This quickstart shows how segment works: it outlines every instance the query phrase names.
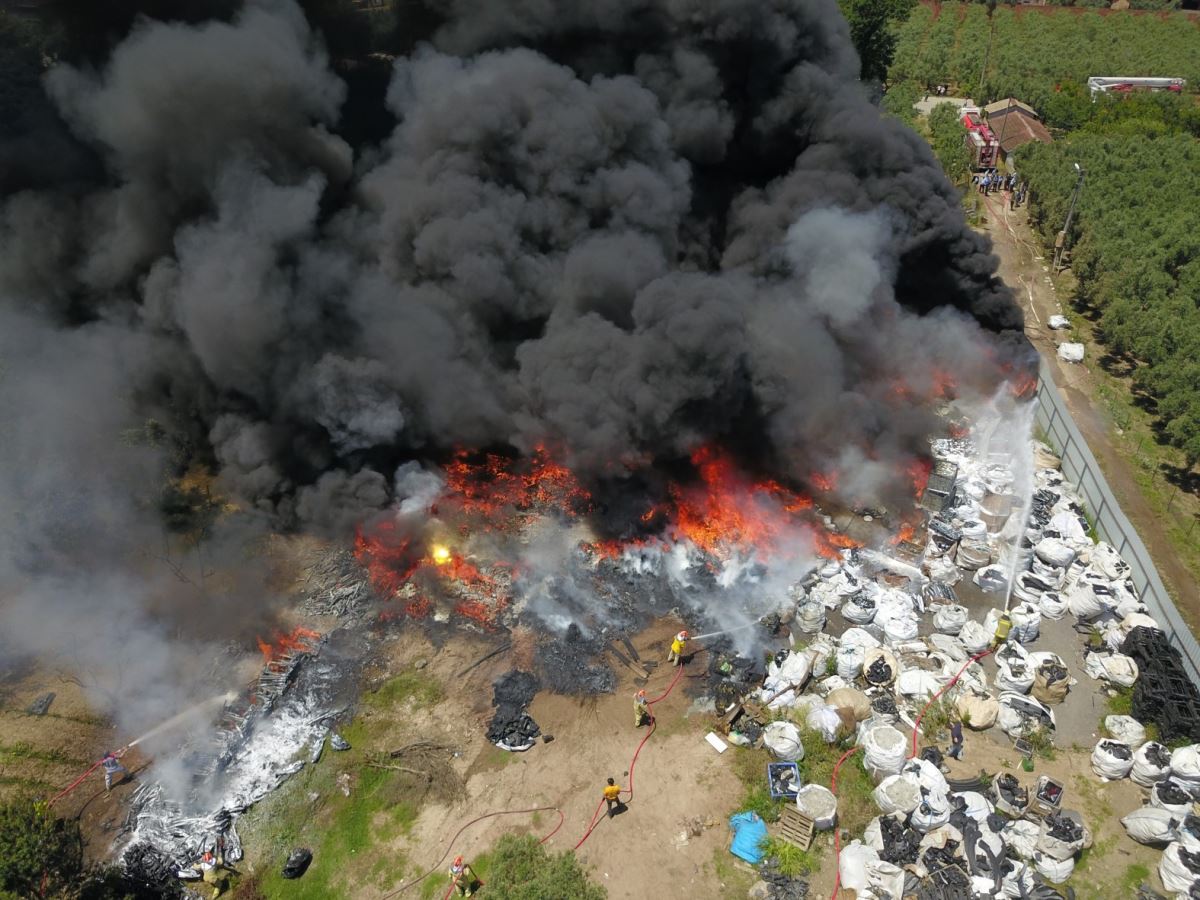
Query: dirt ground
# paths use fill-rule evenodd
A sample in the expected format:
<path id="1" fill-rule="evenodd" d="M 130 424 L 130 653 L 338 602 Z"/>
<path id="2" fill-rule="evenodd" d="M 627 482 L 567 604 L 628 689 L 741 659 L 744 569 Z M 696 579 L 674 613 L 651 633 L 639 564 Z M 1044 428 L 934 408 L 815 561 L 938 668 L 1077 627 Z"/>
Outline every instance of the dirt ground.
<path id="1" fill-rule="evenodd" d="M 1001 195 L 992 194 L 984 199 L 987 211 L 985 228 L 1001 261 L 1000 276 L 1016 291 L 1026 315 L 1026 334 L 1050 366 L 1055 381 L 1065 399 L 1075 421 L 1099 463 L 1123 511 L 1137 529 L 1181 612 L 1194 626 L 1200 622 L 1200 582 L 1175 554 L 1161 517 L 1150 507 L 1136 482 L 1130 460 L 1116 449 L 1110 437 L 1114 424 L 1095 399 L 1096 379 L 1085 366 L 1063 362 L 1055 355 L 1058 340 L 1046 323 L 1051 315 L 1062 314 L 1066 297 L 1060 298 L 1049 276 L 1050 261 L 1028 228 L 1025 208 L 1007 211 Z M 1104 354 L 1104 349 L 1088 339 L 1086 352 L 1095 359 Z"/>
<path id="2" fill-rule="evenodd" d="M 411 859 L 437 862 L 453 833 L 477 815 L 500 810 L 557 805 L 565 821 L 545 846 L 555 852 L 573 848 L 585 833 L 609 775 L 628 788 L 630 761 L 646 729 L 633 729 L 631 696 L 639 687 L 631 670 L 618 668 L 620 682 L 614 694 L 587 698 L 556 695 L 543 689 L 530 706 L 529 712 L 552 740 L 521 754 L 507 754 L 485 742 L 484 733 L 492 713 L 490 684 L 514 664 L 508 653 L 495 658 L 461 679 L 456 674 L 489 649 L 481 642 L 457 641 L 436 654 L 415 632 L 396 642 L 391 654 L 397 664 L 429 658 L 428 673 L 444 682 L 449 698 L 426 713 L 425 721 L 408 721 L 402 729 L 409 734 L 437 734 L 452 738 L 462 753 L 455 765 L 465 780 L 465 796 L 459 803 L 425 805 L 408 834 L 396 838 L 395 847 Z M 704 740 L 710 716 L 693 710 L 689 680 L 685 675 L 670 696 L 654 707 L 659 726 L 640 754 L 634 772 L 634 794 L 624 813 L 600 821 L 578 855 L 614 898 L 689 895 L 700 899 L 728 896 L 711 871 L 715 851 L 725 852 L 730 835 L 725 820 L 736 804 L 742 788 L 728 761 Z M 500 816 L 473 825 L 452 848 L 470 858 L 488 849 L 506 830 L 547 834 L 559 820 L 554 812 L 536 816 Z M 632 641 L 643 659 L 663 661 L 677 622 L 661 621 Z M 651 699 L 666 690 L 674 672 L 660 664 L 644 686 Z M 696 817 L 707 825 L 699 836 L 690 836 L 684 821 Z M 702 656 L 688 668 L 701 672 Z"/>

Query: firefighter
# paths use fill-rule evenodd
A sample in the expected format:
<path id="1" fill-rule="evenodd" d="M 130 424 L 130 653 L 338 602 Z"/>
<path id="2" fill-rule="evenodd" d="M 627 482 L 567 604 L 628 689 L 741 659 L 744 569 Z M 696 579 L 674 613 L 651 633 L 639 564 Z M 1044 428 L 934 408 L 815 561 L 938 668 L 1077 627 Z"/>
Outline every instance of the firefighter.
<path id="1" fill-rule="evenodd" d="M 449 871 L 452 887 L 457 890 L 459 896 L 468 897 L 473 895 L 478 879 L 470 865 L 464 861 L 463 857 L 460 855 L 455 858 Z"/>
<path id="2" fill-rule="evenodd" d="M 667 661 L 676 665 L 681 665 L 683 661 L 683 656 L 686 650 L 689 633 L 685 630 L 681 630 L 673 639 Z"/>
<path id="3" fill-rule="evenodd" d="M 634 697 L 635 728 L 639 728 L 644 724 L 650 724 L 653 720 L 652 716 L 644 690 L 638 690 Z"/>
<path id="4" fill-rule="evenodd" d="M 1012 621 L 1010 616 L 1006 612 L 999 617 L 991 646 L 994 650 L 1007 640 L 1009 634 L 1012 626 Z"/>
<path id="5" fill-rule="evenodd" d="M 110 751 L 106 753 L 101 762 L 103 770 L 106 794 L 110 792 L 113 785 L 113 779 L 118 773 L 122 774 L 121 782 L 129 775 L 128 770 L 118 761 L 129 748 L 123 748 L 117 751 Z"/>
<path id="6" fill-rule="evenodd" d="M 616 784 L 614 778 L 608 777 L 606 786 L 603 790 L 603 798 L 607 805 L 607 814 L 610 818 L 614 816 L 616 811 L 622 809 L 624 805 L 620 799 L 620 795 L 622 788 Z"/>
<path id="7" fill-rule="evenodd" d="M 217 857 L 210 851 L 205 851 L 201 859 L 193 868 L 199 875 L 205 884 L 213 888 L 211 897 L 215 899 L 221 895 L 227 886 L 228 880 L 223 861 L 223 855 Z"/>

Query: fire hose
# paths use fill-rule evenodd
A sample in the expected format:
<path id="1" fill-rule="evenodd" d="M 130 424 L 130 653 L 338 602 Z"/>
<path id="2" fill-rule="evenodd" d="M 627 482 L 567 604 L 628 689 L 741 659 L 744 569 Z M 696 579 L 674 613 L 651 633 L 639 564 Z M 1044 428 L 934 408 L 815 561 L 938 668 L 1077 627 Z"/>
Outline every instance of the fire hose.
<path id="1" fill-rule="evenodd" d="M 72 791 L 80 784 L 97 768 L 102 764 L 103 760 L 96 762 L 73 782 L 49 800 L 47 806 L 53 805 L 58 800 Z"/>
<path id="2" fill-rule="evenodd" d="M 965 670 L 973 663 L 992 653 L 993 649 L 989 648 L 971 657 L 958 671 L 951 680 L 938 691 L 925 705 L 915 720 L 912 736 L 912 751 L 908 758 L 912 760 L 917 754 L 917 744 L 921 721 L 928 710 L 941 695 L 958 681 Z M 831 900 L 836 900 L 840 885 L 840 829 L 834 828 L 835 862 L 836 869 L 834 889 Z M 861 748 L 856 745 L 845 752 L 835 765 L 831 782 L 831 790 L 836 799 L 837 774 L 843 762 L 850 756 Z"/>

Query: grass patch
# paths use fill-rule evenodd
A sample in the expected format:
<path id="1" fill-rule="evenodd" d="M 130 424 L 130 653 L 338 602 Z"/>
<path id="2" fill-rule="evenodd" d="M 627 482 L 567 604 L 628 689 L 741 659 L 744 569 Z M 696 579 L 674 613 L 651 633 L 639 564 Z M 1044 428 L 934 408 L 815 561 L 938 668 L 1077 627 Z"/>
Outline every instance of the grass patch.
<path id="1" fill-rule="evenodd" d="M 362 705 L 374 708 L 389 708 L 411 701 L 421 708 L 435 705 L 443 699 L 444 693 L 442 686 L 437 681 L 417 670 L 410 668 L 386 681 L 375 690 L 364 694 L 361 699 Z"/>
<path id="2" fill-rule="evenodd" d="M 1117 686 L 1112 693 L 1106 696 L 1105 703 L 1107 714 L 1116 715 L 1132 715 L 1132 700 L 1133 688 Z"/>
<path id="3" fill-rule="evenodd" d="M 0 760 L 23 761 L 37 761 L 67 765 L 85 767 L 89 765 L 89 761 L 83 760 L 72 756 L 61 750 L 50 750 L 38 749 L 25 742 L 20 742 L 12 745 L 0 746 Z"/>
<path id="4" fill-rule="evenodd" d="M 736 860 L 726 849 L 719 848 L 714 851 L 711 866 L 712 872 L 723 890 L 723 896 L 730 897 L 745 897 L 749 890 L 758 879 L 756 873 L 747 865 Z"/>
<path id="5" fill-rule="evenodd" d="M 1150 884 L 1150 870 L 1148 866 L 1141 864 L 1130 864 L 1121 876 L 1122 896 L 1133 897 L 1142 883 Z"/>
<path id="6" fill-rule="evenodd" d="M 777 822 L 783 806 L 783 801 L 771 798 L 766 774 L 768 763 L 776 761 L 772 754 L 765 748 L 736 747 L 733 762 L 734 771 L 742 785 L 744 790 L 736 811 L 754 811 L 766 822 Z"/>
<path id="7" fill-rule="evenodd" d="M 863 752 L 860 750 L 844 761 L 838 772 L 837 790 L 838 810 L 838 826 L 849 831 L 853 837 L 859 836 L 878 811 L 872 796 L 875 784 L 863 765 Z M 850 736 L 832 744 L 828 744 L 819 732 L 809 729 L 801 729 L 805 758 L 800 763 L 802 779 L 806 784 L 814 783 L 831 789 L 834 769 L 842 755 L 853 746 L 854 737 Z"/>
<path id="8" fill-rule="evenodd" d="M 766 859 L 774 859 L 777 863 L 781 874 L 791 878 L 804 877 L 817 870 L 821 862 L 822 846 L 814 844 L 807 852 L 785 840 L 769 837 L 764 846 L 764 854 Z"/>
<path id="9" fill-rule="evenodd" d="M 939 698 L 928 705 L 921 718 L 921 730 L 924 736 L 930 741 L 937 742 L 943 739 L 947 734 L 952 721 L 957 717 L 957 711 L 953 702 L 943 698 Z"/>
<path id="10" fill-rule="evenodd" d="M 1057 751 L 1053 741 L 1053 734 L 1050 730 L 1043 728 L 1037 728 L 1024 737 L 1032 747 L 1035 754 L 1045 760 L 1052 761 L 1056 758 Z"/>

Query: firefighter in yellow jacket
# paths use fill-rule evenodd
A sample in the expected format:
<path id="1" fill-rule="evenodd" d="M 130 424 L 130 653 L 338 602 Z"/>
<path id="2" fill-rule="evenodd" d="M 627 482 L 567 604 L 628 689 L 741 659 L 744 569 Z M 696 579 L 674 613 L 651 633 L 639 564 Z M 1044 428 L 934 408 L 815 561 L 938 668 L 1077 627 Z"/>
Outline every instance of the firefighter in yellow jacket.
<path id="1" fill-rule="evenodd" d="M 644 724 L 650 724 L 653 720 L 652 716 L 644 690 L 638 690 L 634 697 L 635 728 L 639 728 Z"/>
<path id="2" fill-rule="evenodd" d="M 459 896 L 469 897 L 473 895 L 478 879 L 469 863 L 465 862 L 461 855 L 455 858 L 449 871 L 453 889 L 457 890 Z"/>
<path id="3" fill-rule="evenodd" d="M 673 639 L 667 661 L 676 665 L 681 665 L 683 661 L 683 656 L 686 652 L 689 635 L 686 630 L 681 630 Z"/>

